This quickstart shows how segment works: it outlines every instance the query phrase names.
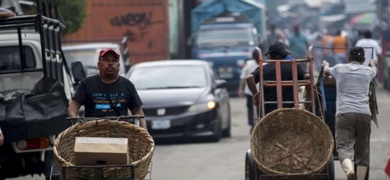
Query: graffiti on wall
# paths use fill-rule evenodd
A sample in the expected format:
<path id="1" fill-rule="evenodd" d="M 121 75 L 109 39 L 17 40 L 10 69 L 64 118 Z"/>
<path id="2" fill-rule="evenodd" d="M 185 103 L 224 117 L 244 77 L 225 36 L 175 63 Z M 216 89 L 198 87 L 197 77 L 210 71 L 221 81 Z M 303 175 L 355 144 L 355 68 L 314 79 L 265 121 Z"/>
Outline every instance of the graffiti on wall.
<path id="1" fill-rule="evenodd" d="M 132 63 L 136 62 L 161 59 L 167 58 L 169 55 L 169 30 L 168 0 L 161 0 L 157 1 L 153 0 L 116 0 L 115 2 L 102 0 L 100 4 L 95 4 L 94 8 L 104 9 L 105 14 L 95 21 L 98 22 L 104 22 L 105 26 L 97 30 L 96 34 L 103 34 L 103 36 L 127 37 L 127 45 L 131 58 Z"/>
<path id="2" fill-rule="evenodd" d="M 142 12 L 140 13 L 129 13 L 124 15 L 118 16 L 115 17 L 111 19 L 111 25 L 114 26 L 119 26 L 117 27 L 125 26 L 138 27 L 140 31 L 141 30 L 144 30 L 154 24 L 159 24 L 164 22 L 162 21 L 158 21 L 152 22 L 153 12 Z"/>
<path id="3" fill-rule="evenodd" d="M 116 16 L 110 20 L 110 24 L 114 27 L 134 27 L 137 29 L 127 29 L 122 35 L 127 36 L 129 41 L 132 42 L 138 42 L 145 41 L 146 37 L 149 33 L 149 31 L 148 31 L 151 26 L 164 23 L 164 21 L 153 21 L 153 12 L 141 12 L 133 13 L 135 12 L 131 12 L 126 14 Z M 154 41 L 150 40 L 146 43 L 148 49 L 152 49 L 153 47 L 153 42 Z"/>

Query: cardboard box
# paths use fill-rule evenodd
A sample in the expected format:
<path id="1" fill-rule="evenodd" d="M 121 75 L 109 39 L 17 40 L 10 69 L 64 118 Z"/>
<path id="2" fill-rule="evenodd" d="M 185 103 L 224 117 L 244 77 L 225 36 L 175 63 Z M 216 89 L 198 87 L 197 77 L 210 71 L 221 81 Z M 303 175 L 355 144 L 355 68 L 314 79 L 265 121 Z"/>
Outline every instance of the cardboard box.
<path id="1" fill-rule="evenodd" d="M 78 165 L 124 165 L 129 163 L 128 144 L 128 138 L 115 138 L 93 137 L 76 137 L 74 150 L 75 154 L 75 164 Z"/>

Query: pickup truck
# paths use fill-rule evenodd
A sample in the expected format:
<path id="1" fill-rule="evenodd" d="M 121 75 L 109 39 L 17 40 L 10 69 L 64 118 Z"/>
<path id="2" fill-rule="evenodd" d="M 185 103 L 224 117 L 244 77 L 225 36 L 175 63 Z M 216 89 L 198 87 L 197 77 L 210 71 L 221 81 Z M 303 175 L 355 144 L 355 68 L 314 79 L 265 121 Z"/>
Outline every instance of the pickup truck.
<path id="1" fill-rule="evenodd" d="M 61 30 L 65 27 L 59 19 L 59 12 L 57 6 L 53 9 L 47 8 L 46 3 L 37 0 L 37 14 L 18 16 L 0 20 L 0 95 L 5 97 L 0 98 L 0 126 L 4 134 L 5 144 L 0 147 L 0 179 L 30 175 L 44 175 L 46 179 L 61 179 L 56 159 L 52 152 L 56 136 L 71 124 L 66 121 L 66 108 L 73 93 L 75 85 L 86 76 L 81 63 L 72 63 L 73 74 L 66 63 L 61 46 Z M 52 113 L 56 113 L 55 117 L 51 118 Z M 9 94 L 18 96 L 10 98 Z M 54 103 L 51 107 L 46 105 Z M 53 111 L 54 107 L 60 108 Z M 45 13 L 49 9 L 50 14 Z"/>

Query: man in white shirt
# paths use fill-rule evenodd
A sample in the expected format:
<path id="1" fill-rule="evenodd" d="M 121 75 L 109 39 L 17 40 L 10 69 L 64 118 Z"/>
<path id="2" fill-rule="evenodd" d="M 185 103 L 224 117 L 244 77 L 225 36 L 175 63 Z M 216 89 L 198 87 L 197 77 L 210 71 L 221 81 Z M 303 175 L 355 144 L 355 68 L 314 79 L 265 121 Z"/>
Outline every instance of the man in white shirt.
<path id="1" fill-rule="evenodd" d="M 371 60 L 373 60 L 377 63 L 380 58 L 381 58 L 382 50 L 382 49 L 378 42 L 372 39 L 372 35 L 371 31 L 368 30 L 363 33 L 363 38 L 357 41 L 356 45 L 355 46 L 363 47 L 364 48 L 365 58 L 363 65 L 368 66 Z"/>
<path id="2" fill-rule="evenodd" d="M 255 70 L 258 66 L 258 61 L 260 57 L 260 49 L 256 47 L 254 51 L 252 53 L 252 59 L 248 60 L 246 64 L 242 70 L 240 77 L 240 82 L 238 92 L 239 97 L 243 97 L 245 93 L 246 100 L 248 123 L 253 129 L 254 125 L 254 115 L 252 97 L 253 99 L 252 94 L 247 85 L 245 85 L 246 83 L 246 77 Z"/>
<path id="3" fill-rule="evenodd" d="M 377 71 L 375 63 L 372 60 L 370 63 L 371 67 L 362 65 L 365 60 L 365 50 L 361 47 L 353 47 L 350 50 L 348 61 L 349 59 L 349 64 L 339 64 L 330 68 L 328 63 L 325 60 L 323 63 L 325 75 L 333 77 L 336 81 L 337 92 L 336 107 L 336 132 L 335 136 L 336 142 L 336 147 L 342 167 L 349 180 L 355 180 L 355 175 L 353 161 L 354 159 L 357 166 L 357 180 L 364 180 L 367 173 L 370 160 L 370 145 L 371 123 L 371 113 L 369 105 L 369 91 L 370 83 L 376 75 Z"/>

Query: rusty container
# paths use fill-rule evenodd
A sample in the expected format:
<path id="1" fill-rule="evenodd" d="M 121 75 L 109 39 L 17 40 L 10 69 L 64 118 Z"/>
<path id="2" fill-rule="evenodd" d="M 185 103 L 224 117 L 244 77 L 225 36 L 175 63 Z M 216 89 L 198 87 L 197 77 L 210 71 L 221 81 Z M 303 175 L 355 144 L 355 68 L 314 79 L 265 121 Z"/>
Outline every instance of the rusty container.
<path id="1" fill-rule="evenodd" d="M 168 12 L 169 4 L 168 0 L 87 0 L 86 17 L 85 21 L 81 28 L 75 33 L 64 36 L 64 43 L 107 42 L 115 42 L 120 43 L 122 38 L 126 36 L 128 37 L 128 44 L 130 55 L 130 63 L 135 64 L 141 62 L 148 61 L 163 60 L 169 58 L 169 16 Z"/>

